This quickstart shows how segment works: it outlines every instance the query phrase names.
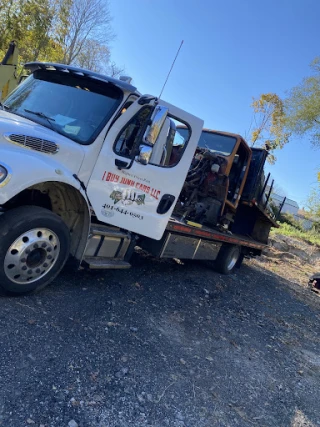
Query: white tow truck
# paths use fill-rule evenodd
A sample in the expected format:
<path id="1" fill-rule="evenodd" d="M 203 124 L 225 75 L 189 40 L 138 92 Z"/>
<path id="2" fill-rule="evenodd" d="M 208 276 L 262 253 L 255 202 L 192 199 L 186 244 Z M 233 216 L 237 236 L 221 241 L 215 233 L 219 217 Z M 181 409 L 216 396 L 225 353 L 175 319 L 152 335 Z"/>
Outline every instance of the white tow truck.
<path id="1" fill-rule="evenodd" d="M 161 240 L 181 190 L 201 132 L 203 121 L 176 107 L 149 95 L 143 96 L 130 83 L 85 70 L 58 64 L 33 62 L 24 66 L 32 73 L 0 105 L 0 211 L 0 286 L 9 292 L 23 293 L 44 287 L 56 277 L 70 256 L 79 265 L 85 265 L 91 268 L 128 268 L 128 260 L 139 236 Z M 183 156 L 175 165 L 166 166 L 169 148 L 176 136 L 175 125 L 185 125 L 188 130 Z"/>
<path id="2" fill-rule="evenodd" d="M 270 228 L 276 224 L 253 198 L 252 184 L 256 198 L 258 188 L 251 178 L 246 204 L 239 210 L 239 199 L 245 185 L 252 154 L 240 136 L 213 133 L 212 144 L 225 144 L 226 148 L 197 148 L 200 139 L 208 133 L 202 133 L 203 121 L 188 113 L 153 96 L 140 94 L 128 81 L 115 79 L 89 71 L 61 64 L 32 62 L 24 66 L 32 73 L 2 102 L 0 111 L 0 287 L 11 293 L 25 293 L 43 288 L 57 276 L 68 260 L 77 267 L 108 269 L 130 267 L 130 258 L 137 245 L 160 257 L 217 261 L 221 272 L 228 273 L 241 264 L 243 257 L 259 255 L 266 244 Z M 262 172 L 265 153 L 257 153 L 257 160 L 252 169 L 254 181 L 258 183 L 256 170 Z M 215 196 L 215 182 L 223 189 L 222 196 Z M 205 195 L 201 185 L 208 189 Z"/>

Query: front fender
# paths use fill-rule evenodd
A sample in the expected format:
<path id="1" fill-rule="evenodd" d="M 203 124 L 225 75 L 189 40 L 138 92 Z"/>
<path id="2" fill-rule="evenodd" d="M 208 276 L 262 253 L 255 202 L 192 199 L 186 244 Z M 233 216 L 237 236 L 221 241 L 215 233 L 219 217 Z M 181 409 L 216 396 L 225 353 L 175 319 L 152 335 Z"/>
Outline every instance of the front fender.
<path id="1" fill-rule="evenodd" d="M 70 185 L 79 191 L 88 203 L 87 197 L 82 189 L 78 180 L 74 178 L 72 172 L 51 157 L 38 156 L 33 153 L 28 154 L 27 150 L 22 154 L 20 151 L 2 148 L 0 155 L 0 164 L 7 168 L 8 172 L 8 176 L 4 182 L 0 186 L 0 205 L 4 204 L 22 191 L 34 185 L 51 181 L 64 183 Z"/>

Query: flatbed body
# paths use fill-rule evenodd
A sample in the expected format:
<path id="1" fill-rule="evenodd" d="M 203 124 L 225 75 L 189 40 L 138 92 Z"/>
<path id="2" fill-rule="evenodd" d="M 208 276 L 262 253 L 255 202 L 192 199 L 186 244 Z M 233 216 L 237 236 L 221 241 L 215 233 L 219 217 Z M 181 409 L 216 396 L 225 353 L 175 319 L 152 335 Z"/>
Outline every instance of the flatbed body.
<path id="1" fill-rule="evenodd" d="M 252 257 L 260 255 L 263 249 L 267 247 L 267 244 L 257 241 L 251 237 L 211 228 L 202 225 L 201 227 L 191 225 L 173 216 L 168 223 L 166 230 L 161 240 L 143 239 L 138 245 L 155 256 L 161 258 L 168 258 L 189 259 L 214 261 L 219 257 L 219 253 L 227 247 L 238 247 L 241 254 L 239 266 L 244 257 Z"/>
<path id="2" fill-rule="evenodd" d="M 200 228 L 190 225 L 176 218 L 171 218 L 169 222 L 167 227 L 167 231 L 177 233 L 182 235 L 191 236 L 208 240 L 213 241 L 217 241 L 223 243 L 228 243 L 237 245 L 261 250 L 267 247 L 267 244 L 262 243 L 255 240 L 249 236 L 245 236 L 228 232 L 222 232 L 217 229 L 215 230 L 205 226 L 203 226 Z"/>

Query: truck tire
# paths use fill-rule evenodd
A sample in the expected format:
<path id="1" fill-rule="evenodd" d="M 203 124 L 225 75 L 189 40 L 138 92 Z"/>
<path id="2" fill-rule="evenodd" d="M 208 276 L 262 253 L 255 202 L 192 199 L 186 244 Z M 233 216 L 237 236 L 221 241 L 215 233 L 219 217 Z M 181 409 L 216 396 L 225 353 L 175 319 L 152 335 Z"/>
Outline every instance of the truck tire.
<path id="1" fill-rule="evenodd" d="M 215 270 L 223 274 L 229 274 L 233 272 L 241 256 L 241 250 L 240 246 L 234 245 L 224 244 L 221 248 L 215 261 Z"/>
<path id="2" fill-rule="evenodd" d="M 47 285 L 56 277 L 63 267 L 69 255 L 70 249 L 70 233 L 68 228 L 61 218 L 50 210 L 35 206 L 25 206 L 10 210 L 0 216 L 0 285 L 6 292 L 17 294 L 22 294 L 41 289 Z"/>

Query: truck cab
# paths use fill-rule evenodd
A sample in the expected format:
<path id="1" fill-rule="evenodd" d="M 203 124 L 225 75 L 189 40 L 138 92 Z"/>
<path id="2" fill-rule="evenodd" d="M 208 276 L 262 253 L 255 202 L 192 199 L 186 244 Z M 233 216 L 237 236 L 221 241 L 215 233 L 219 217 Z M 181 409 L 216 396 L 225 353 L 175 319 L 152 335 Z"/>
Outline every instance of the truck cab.
<path id="1" fill-rule="evenodd" d="M 157 240 L 161 239 L 180 193 L 201 133 L 203 121 L 190 114 L 153 96 L 140 94 L 132 84 L 86 70 L 60 64 L 32 62 L 25 66 L 32 73 L 4 100 L 0 116 L 0 138 L 1 150 L 0 173 L 0 228 L 2 232 L 0 258 L 0 281 L 5 289 L 12 292 L 30 291 L 46 285 L 57 275 L 70 255 L 78 264 L 108 258 L 123 261 L 121 256 L 138 235 Z M 186 126 L 183 153 L 176 162 L 169 164 L 167 160 L 176 136 L 177 126 Z"/>

